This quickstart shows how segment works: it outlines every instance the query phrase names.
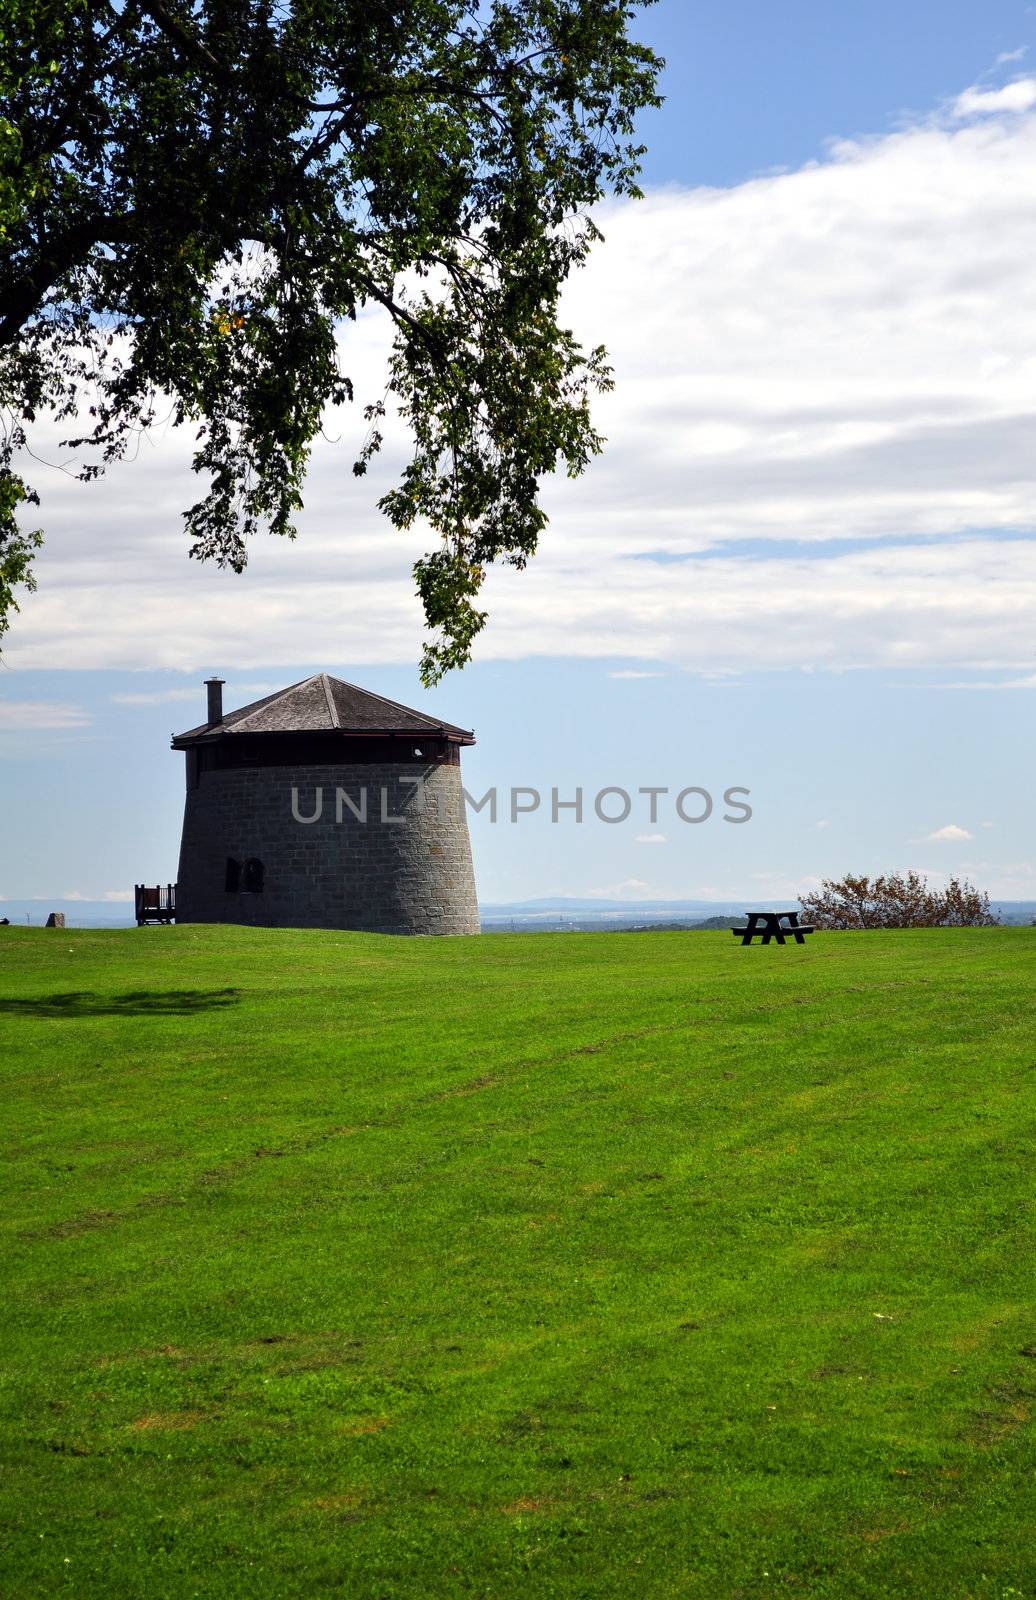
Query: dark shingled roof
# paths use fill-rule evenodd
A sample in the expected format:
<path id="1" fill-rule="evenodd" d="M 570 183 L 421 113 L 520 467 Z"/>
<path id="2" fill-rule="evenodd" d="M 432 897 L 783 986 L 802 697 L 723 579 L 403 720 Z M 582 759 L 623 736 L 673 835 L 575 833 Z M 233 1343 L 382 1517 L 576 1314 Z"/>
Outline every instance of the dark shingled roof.
<path id="1" fill-rule="evenodd" d="M 465 743 L 474 743 L 472 733 L 333 677 L 323 672 L 224 715 L 221 722 L 212 726 L 204 724 L 173 737 L 174 748 L 227 735 L 332 732 L 348 735 L 373 736 L 392 734 L 438 736 Z"/>

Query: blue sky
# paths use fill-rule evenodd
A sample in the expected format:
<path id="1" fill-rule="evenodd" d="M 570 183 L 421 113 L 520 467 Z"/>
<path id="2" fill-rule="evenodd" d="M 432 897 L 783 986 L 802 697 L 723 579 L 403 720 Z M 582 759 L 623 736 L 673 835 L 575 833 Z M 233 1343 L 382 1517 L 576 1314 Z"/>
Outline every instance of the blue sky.
<path id="1" fill-rule="evenodd" d="M 1034 43 L 1036 10 L 1020 0 L 945 0 L 937 5 L 930 0 L 869 0 L 866 5 L 826 5 L 817 0 L 788 0 L 784 3 L 697 3 L 666 0 L 645 13 L 640 33 L 666 60 L 664 113 L 644 120 L 644 137 L 651 150 L 644 166 L 648 182 L 732 185 L 775 167 L 796 167 L 819 156 L 829 138 L 883 133 L 908 118 L 924 115 L 992 68 L 997 59 Z"/>
<path id="2" fill-rule="evenodd" d="M 372 508 L 382 482 L 348 478 L 355 415 L 337 419 L 344 443 L 317 451 L 299 543 L 259 542 L 242 580 L 186 561 L 178 516 L 195 492 L 179 437 L 160 434 L 100 485 L 80 486 L 58 472 L 40 475 L 49 547 L 0 667 L 0 897 L 113 896 L 175 874 L 183 777 L 168 734 L 199 721 L 204 676 L 220 671 L 234 705 L 322 668 L 475 728 L 480 742 L 464 761 L 472 791 L 521 784 L 592 796 L 603 784 L 709 788 L 717 813 L 698 828 L 679 822 L 667 797 L 653 826 L 639 804 L 627 824 L 472 821 L 478 883 L 485 901 L 551 895 L 787 898 L 825 874 L 916 866 L 934 876 L 962 870 L 1000 897 L 1034 898 L 1032 707 L 1036 676 L 1036 92 L 1032 10 L 1021 5 L 693 6 L 662 0 L 642 30 L 668 59 L 666 109 L 645 121 L 647 201 L 604 209 L 605 243 L 569 299 L 574 326 L 612 349 L 619 387 L 599 408 L 609 450 L 581 483 L 546 486 L 552 525 L 530 570 L 493 577 L 490 623 L 473 666 L 426 695 L 416 680 L 421 627 L 406 571 L 420 546 L 391 533 Z M 355 375 L 373 388 L 384 357 L 384 328 L 372 316 L 351 334 Z M 755 815 L 743 828 L 719 821 L 723 788 L 749 787 Z M 405 447 L 392 437 L 380 469 L 387 485 Z"/>

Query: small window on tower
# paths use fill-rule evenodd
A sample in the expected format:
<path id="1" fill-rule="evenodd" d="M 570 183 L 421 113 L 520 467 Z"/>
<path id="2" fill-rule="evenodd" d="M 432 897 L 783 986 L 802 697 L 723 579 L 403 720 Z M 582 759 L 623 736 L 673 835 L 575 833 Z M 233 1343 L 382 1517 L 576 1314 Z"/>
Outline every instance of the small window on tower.
<path id="1" fill-rule="evenodd" d="M 262 892 L 264 884 L 264 872 L 263 863 L 254 857 L 245 862 L 242 887 L 243 892 L 252 893 Z"/>
<path id="2" fill-rule="evenodd" d="M 233 858 L 227 858 L 225 874 L 225 892 L 230 893 L 237 893 L 240 887 L 240 878 L 241 874 L 239 862 Z"/>

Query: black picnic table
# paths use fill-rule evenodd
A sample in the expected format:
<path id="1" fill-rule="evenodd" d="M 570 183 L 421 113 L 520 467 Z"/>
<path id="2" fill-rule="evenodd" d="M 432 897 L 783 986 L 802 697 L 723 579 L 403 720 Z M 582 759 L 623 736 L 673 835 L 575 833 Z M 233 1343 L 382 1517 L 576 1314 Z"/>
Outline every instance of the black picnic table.
<path id="1" fill-rule="evenodd" d="M 755 937 L 759 937 L 764 945 L 774 940 L 781 945 L 786 944 L 786 935 L 791 935 L 797 944 L 803 944 L 805 935 L 814 932 L 813 925 L 799 924 L 797 911 L 783 912 L 764 911 L 746 913 L 748 927 L 736 927 L 731 930 L 735 936 L 741 936 L 742 945 L 750 945 Z"/>

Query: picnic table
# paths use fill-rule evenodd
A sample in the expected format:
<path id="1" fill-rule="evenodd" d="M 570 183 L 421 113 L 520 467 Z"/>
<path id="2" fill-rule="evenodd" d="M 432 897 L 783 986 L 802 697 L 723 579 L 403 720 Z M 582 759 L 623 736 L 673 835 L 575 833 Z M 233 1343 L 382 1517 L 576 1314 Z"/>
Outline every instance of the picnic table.
<path id="1" fill-rule="evenodd" d="M 782 945 L 786 943 L 786 935 L 791 935 L 797 944 L 804 944 L 805 935 L 815 931 L 812 925 L 799 924 L 797 911 L 774 912 L 770 911 L 746 913 L 748 927 L 736 927 L 731 930 L 735 936 L 741 936 L 742 945 L 750 945 L 755 937 L 759 937 L 764 945 L 774 941 Z"/>

